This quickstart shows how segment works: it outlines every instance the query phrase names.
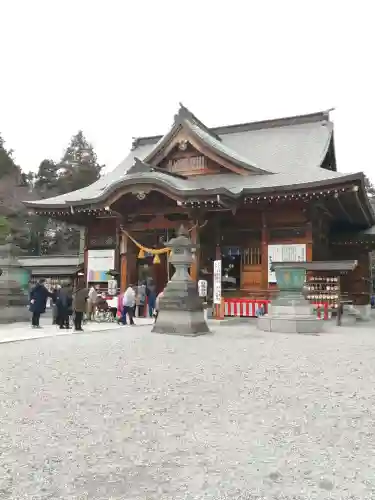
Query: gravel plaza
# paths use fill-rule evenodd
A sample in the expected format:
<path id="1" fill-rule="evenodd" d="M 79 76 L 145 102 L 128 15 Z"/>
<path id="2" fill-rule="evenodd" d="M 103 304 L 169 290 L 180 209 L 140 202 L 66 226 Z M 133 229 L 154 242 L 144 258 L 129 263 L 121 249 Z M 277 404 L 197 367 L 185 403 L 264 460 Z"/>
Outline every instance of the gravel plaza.
<path id="1" fill-rule="evenodd" d="M 214 333 L 196 338 L 152 334 L 150 325 L 123 327 L 80 334 L 46 336 L 35 340 L 3 342 L 0 347 L 0 430 L 0 500 L 34 499 L 105 500 L 259 499 L 348 499 L 369 500 L 375 498 L 375 447 L 374 435 L 375 335 L 373 322 L 354 327 L 330 328 L 321 336 L 286 335 L 257 332 L 253 323 L 233 322 L 210 325 Z M 17 335 L 1 326 L 0 337 L 16 340 Z"/>

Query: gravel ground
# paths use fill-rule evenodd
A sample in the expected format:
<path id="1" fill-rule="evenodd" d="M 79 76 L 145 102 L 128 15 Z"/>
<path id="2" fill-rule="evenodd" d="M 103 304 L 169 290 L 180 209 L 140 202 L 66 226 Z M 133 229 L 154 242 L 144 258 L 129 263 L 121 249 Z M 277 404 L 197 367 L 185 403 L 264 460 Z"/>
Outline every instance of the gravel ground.
<path id="1" fill-rule="evenodd" d="M 0 499 L 104 499 L 145 500 L 220 499 L 257 500 L 264 499 L 375 499 L 375 451 L 374 430 L 375 408 L 375 333 L 365 328 L 354 330 L 348 328 L 318 337 L 291 335 L 263 334 L 243 325 L 218 327 L 215 334 L 195 339 L 151 334 L 148 327 L 127 328 L 111 333 L 70 336 L 5 344 L 0 347 Z"/>

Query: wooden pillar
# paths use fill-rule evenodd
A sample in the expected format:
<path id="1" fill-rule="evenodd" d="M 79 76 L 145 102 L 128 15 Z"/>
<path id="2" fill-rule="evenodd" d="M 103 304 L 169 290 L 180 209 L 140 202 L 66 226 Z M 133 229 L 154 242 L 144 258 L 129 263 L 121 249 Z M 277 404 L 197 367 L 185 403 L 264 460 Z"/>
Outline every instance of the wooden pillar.
<path id="1" fill-rule="evenodd" d="M 268 230 L 266 213 L 262 212 L 262 216 L 261 243 L 261 289 L 267 293 L 269 285 L 268 280 L 269 268 L 268 253 L 268 249 L 269 237 Z"/>
<path id="2" fill-rule="evenodd" d="M 120 249 L 120 290 L 123 294 L 126 289 L 127 285 L 128 263 L 127 261 L 128 257 L 127 252 L 128 254 L 128 237 L 123 233 L 121 234 Z"/>
<path id="3" fill-rule="evenodd" d="M 313 238 L 312 223 L 311 221 L 307 223 L 306 240 L 306 261 L 308 262 L 312 262 L 313 258 Z"/>
<path id="4" fill-rule="evenodd" d="M 83 254 L 84 260 L 84 280 L 87 287 L 88 285 L 88 251 L 87 246 L 85 246 Z"/>
<path id="5" fill-rule="evenodd" d="M 197 282 L 198 278 L 199 260 L 199 248 L 196 248 L 194 256 L 195 256 L 195 258 L 192 263 L 190 269 L 190 275 L 193 281 Z M 192 244 L 197 245 L 198 243 L 198 230 L 197 226 L 194 226 L 190 232 L 190 236 Z"/>
<path id="6" fill-rule="evenodd" d="M 216 236 L 215 234 L 216 239 L 215 256 L 215 260 L 220 260 L 222 259 L 221 248 L 221 233 L 220 222 L 221 221 L 217 220 L 216 227 Z M 218 319 L 219 320 L 224 318 L 224 301 L 222 297 L 221 304 L 214 304 L 214 319 Z"/>

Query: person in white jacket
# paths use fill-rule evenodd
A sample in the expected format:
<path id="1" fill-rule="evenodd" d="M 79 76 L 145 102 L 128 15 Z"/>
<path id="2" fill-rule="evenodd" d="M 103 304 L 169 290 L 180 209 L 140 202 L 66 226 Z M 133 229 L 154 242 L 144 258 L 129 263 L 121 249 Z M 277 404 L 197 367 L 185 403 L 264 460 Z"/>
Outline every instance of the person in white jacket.
<path id="1" fill-rule="evenodd" d="M 120 322 L 124 325 L 128 324 L 127 323 L 127 315 L 129 318 L 129 324 L 134 326 L 134 319 L 133 321 L 134 313 L 134 309 L 136 302 L 136 296 L 135 287 L 131 284 L 126 290 L 123 296 L 122 305 L 122 314 Z"/>
<path id="2" fill-rule="evenodd" d="M 97 287 L 93 285 L 92 285 L 89 291 L 89 293 L 87 302 L 87 306 L 88 320 L 92 320 L 95 315 L 96 305 L 96 303 L 98 298 L 98 294 Z"/>

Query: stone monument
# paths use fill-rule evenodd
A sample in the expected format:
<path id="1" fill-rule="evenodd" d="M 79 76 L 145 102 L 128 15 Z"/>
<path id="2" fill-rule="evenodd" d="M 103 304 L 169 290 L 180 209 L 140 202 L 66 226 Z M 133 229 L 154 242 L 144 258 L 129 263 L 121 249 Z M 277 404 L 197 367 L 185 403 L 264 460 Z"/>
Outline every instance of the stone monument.
<path id="1" fill-rule="evenodd" d="M 302 262 L 274 262 L 271 269 L 275 271 L 279 294 L 269 307 L 268 314 L 258 318 L 257 323 L 258 329 L 264 331 L 271 331 L 283 333 L 293 333 L 316 334 L 320 333 L 323 328 L 323 322 L 317 319 L 312 311 L 312 307 L 304 296 L 304 286 L 306 274 L 306 263 Z"/>
<path id="2" fill-rule="evenodd" d="M 193 261 L 192 252 L 194 246 L 191 242 L 188 232 L 182 225 L 178 232 L 177 237 L 170 240 L 166 245 L 171 249 L 171 253 L 169 261 L 175 268 L 175 272 L 165 288 L 164 293 L 160 300 L 158 318 L 151 332 L 189 336 L 196 336 L 208 333 L 210 331 L 204 316 L 203 299 L 199 297 L 196 283 L 191 279 L 188 270 Z"/>
<path id="3" fill-rule="evenodd" d="M 0 323 L 23 322 L 28 321 L 30 318 L 28 307 L 29 302 L 28 297 L 21 285 L 23 269 L 17 258 L 20 249 L 14 243 L 13 238 L 10 234 L 5 240 L 5 243 L 0 244 Z"/>

